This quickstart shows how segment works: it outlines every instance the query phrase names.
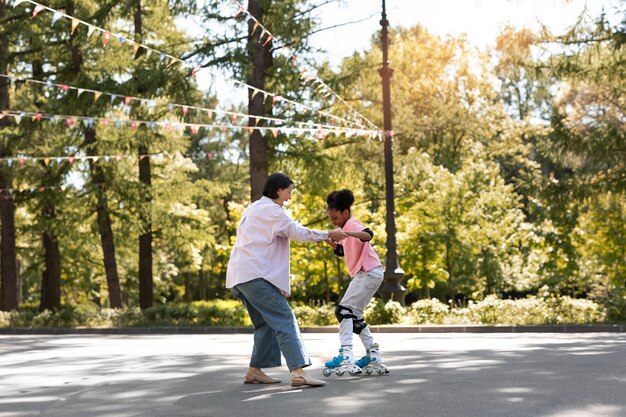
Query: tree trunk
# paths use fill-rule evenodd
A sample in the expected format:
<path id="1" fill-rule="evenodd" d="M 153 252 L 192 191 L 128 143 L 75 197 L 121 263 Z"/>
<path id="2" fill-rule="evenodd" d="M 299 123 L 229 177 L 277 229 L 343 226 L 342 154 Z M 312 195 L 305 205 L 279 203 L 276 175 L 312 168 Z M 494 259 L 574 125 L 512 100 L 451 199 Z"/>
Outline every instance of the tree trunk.
<path id="1" fill-rule="evenodd" d="M 249 143 L 251 202 L 261 198 L 264 184 L 268 176 L 269 163 L 268 158 L 268 145 L 267 140 L 257 129 L 253 129 L 250 135 Z M 248 84 L 260 89 L 265 89 L 265 76 L 267 71 L 273 64 L 271 50 L 272 44 L 271 40 L 267 45 L 263 46 L 265 39 L 259 39 L 259 29 L 254 33 L 254 22 L 251 18 L 248 23 L 248 50 L 253 66 L 252 76 Z M 255 94 L 253 90 L 249 88 L 249 99 L 248 110 L 250 126 L 255 126 L 254 116 L 265 116 L 265 96 L 261 93 Z M 261 6 L 259 0 L 248 0 L 248 10 L 259 22 L 263 21 L 264 11 L 271 6 L 271 0 L 264 1 L 265 10 Z"/>
<path id="2" fill-rule="evenodd" d="M 59 246 L 57 237 L 52 231 L 47 229 L 42 232 L 42 240 L 44 248 L 45 260 L 45 269 L 43 273 L 42 286 L 41 290 L 40 311 L 49 310 L 55 311 L 60 309 L 61 305 L 60 296 L 60 287 L 61 267 Z M 51 223 L 55 218 L 54 208 L 46 205 L 43 210 L 42 215 L 46 221 Z"/>
<path id="3" fill-rule="evenodd" d="M 0 309 L 6 311 L 17 310 L 19 306 L 19 286 L 18 282 L 15 228 L 15 203 L 12 195 L 8 190 L 12 188 L 13 179 L 11 169 L 2 164 L 0 171 L 0 216 L 1 227 L 0 248 Z M 7 74 L 9 45 L 8 33 L 0 33 L 0 73 Z M 0 82 L 0 109 L 10 109 L 9 80 L 2 78 Z M 8 139 L 3 138 L 0 148 L 0 157 L 11 156 L 12 152 Z M 5 19 L 7 2 L 0 1 L 0 20 Z M 8 125 L 9 119 L 4 117 L 0 122 L 0 127 Z"/>
<path id="4" fill-rule="evenodd" d="M 184 301 L 187 303 L 191 302 L 192 298 L 191 291 L 191 287 L 190 272 L 185 272 L 184 275 L 184 290 L 185 288 L 184 297 Z"/>
<path id="5" fill-rule="evenodd" d="M 104 192 L 105 177 L 101 167 L 97 165 L 94 161 L 90 159 L 89 165 L 92 182 L 96 186 L 97 200 L 97 218 L 103 254 L 103 259 L 109 295 L 109 303 L 111 308 L 121 308 L 122 304 L 121 293 L 118 274 L 115 248 L 110 215 L 108 209 L 106 195 Z M 82 70 L 83 57 L 80 45 L 75 42 L 76 33 L 70 35 L 70 47 L 73 65 L 74 74 L 77 78 Z M 95 156 L 96 133 L 94 129 L 86 126 L 83 130 L 86 152 L 88 156 Z M 74 15 L 74 1 L 69 1 L 67 5 L 67 10 L 70 15 Z"/>
<path id="6" fill-rule="evenodd" d="M 204 300 L 206 299 L 206 291 L 203 271 L 202 264 L 198 272 L 198 286 L 199 300 L 203 301 Z"/>
<path id="7" fill-rule="evenodd" d="M 103 254 L 103 260 L 104 264 L 109 296 L 110 308 L 122 308 L 122 302 L 114 241 L 111 218 L 109 213 L 107 200 L 105 190 L 105 176 L 101 167 L 92 159 L 89 162 L 90 172 L 92 183 L 96 186 L 97 202 L 97 218 Z M 96 140 L 96 134 L 94 129 L 90 128 L 85 128 L 84 135 L 87 155 L 91 156 L 95 156 L 94 147 Z"/>
<path id="8" fill-rule="evenodd" d="M 143 309 L 151 307 L 153 303 L 152 247 L 151 206 L 152 199 L 151 192 L 151 166 L 149 157 L 140 157 L 143 155 L 147 155 L 149 151 L 147 144 L 141 142 L 141 137 L 138 148 L 139 158 L 139 179 L 145 189 L 143 204 L 140 217 L 141 217 L 142 230 L 139 240 L 139 295 L 140 307 Z M 141 0 L 137 0 L 134 16 L 134 20 L 135 38 L 137 42 L 142 42 L 142 7 Z"/>

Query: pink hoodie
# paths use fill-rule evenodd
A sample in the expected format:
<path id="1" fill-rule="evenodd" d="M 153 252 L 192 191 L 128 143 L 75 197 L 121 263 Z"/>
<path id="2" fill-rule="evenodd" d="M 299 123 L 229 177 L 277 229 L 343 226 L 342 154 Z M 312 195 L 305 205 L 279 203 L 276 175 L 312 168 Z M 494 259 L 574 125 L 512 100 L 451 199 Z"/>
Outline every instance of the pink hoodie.
<path id="1" fill-rule="evenodd" d="M 344 239 L 340 242 L 343 246 L 345 259 L 347 267 L 351 276 L 354 277 L 358 272 L 363 271 L 367 272 L 379 266 L 382 266 L 378 256 L 371 246 L 369 242 L 363 242 L 359 239 L 354 237 L 349 237 Z M 341 230 L 347 232 L 360 232 L 366 229 L 357 219 L 349 218 Z"/>

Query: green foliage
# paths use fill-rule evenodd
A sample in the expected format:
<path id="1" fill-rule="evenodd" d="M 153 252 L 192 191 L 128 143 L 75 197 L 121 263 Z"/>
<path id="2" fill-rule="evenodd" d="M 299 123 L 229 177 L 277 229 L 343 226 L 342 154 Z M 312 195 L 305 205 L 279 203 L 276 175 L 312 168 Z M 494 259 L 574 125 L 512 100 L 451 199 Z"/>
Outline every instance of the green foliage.
<path id="1" fill-rule="evenodd" d="M 325 304 L 318 307 L 313 307 L 306 305 L 297 305 L 293 307 L 293 311 L 300 326 L 306 327 L 307 326 L 328 326 L 336 324 L 337 321 L 334 312 L 334 307 L 329 304 Z"/>
<path id="2" fill-rule="evenodd" d="M 410 323 L 419 325 L 430 324 L 443 324 L 446 317 L 450 311 L 450 307 L 437 299 L 433 298 L 434 299 L 423 299 L 413 303 L 407 309 L 407 319 Z"/>
<path id="3" fill-rule="evenodd" d="M 364 311 L 364 317 L 367 323 L 372 325 L 383 324 L 397 324 L 401 322 L 406 313 L 405 310 L 400 303 L 390 300 L 385 303 L 381 299 L 373 298 Z"/>

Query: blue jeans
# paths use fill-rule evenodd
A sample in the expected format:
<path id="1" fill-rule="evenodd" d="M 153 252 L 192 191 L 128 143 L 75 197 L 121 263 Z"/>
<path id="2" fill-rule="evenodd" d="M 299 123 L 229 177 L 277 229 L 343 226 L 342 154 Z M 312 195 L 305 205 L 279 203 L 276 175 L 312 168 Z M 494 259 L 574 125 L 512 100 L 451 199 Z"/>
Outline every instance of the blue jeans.
<path id="1" fill-rule="evenodd" d="M 277 287 L 262 278 L 260 278 L 237 285 L 231 289 L 233 295 L 241 301 L 247 309 L 254 327 L 254 345 L 249 367 L 264 368 L 281 366 L 281 351 L 285 358 L 290 371 L 297 368 L 310 366 L 311 362 L 305 350 L 296 318 L 288 303 Z"/>

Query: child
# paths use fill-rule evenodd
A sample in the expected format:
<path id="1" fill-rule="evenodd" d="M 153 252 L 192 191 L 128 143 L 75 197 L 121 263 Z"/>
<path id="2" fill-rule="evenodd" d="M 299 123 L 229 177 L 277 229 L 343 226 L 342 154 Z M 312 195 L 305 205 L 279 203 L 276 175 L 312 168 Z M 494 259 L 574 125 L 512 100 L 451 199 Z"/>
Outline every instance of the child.
<path id="1" fill-rule="evenodd" d="M 381 374 L 390 372 L 382 363 L 378 345 L 374 341 L 369 329 L 363 318 L 364 310 L 378 289 L 383 280 L 383 274 L 381 262 L 369 242 L 373 236 L 373 232 L 351 216 L 351 207 L 354 202 L 354 196 L 352 191 L 345 189 L 338 191 L 333 191 L 326 197 L 327 207 L 327 213 L 332 224 L 341 228 L 349 236 L 338 243 L 330 239 L 325 241 L 334 249 L 335 255 L 344 257 L 350 274 L 353 278 L 345 294 L 335 310 L 335 314 L 340 324 L 339 334 L 341 346 L 338 356 L 327 362 L 323 375 L 330 376 L 334 371 L 339 377 L 347 371 L 353 375 L 361 373 L 362 367 L 368 375 L 374 370 Z M 353 332 L 358 334 L 367 352 L 366 356 L 355 362 L 352 347 Z"/>

